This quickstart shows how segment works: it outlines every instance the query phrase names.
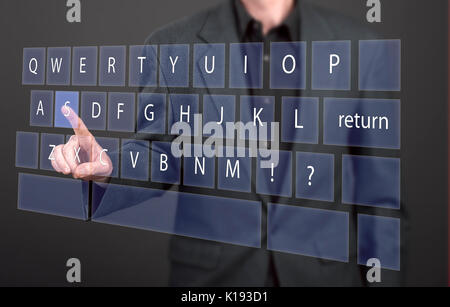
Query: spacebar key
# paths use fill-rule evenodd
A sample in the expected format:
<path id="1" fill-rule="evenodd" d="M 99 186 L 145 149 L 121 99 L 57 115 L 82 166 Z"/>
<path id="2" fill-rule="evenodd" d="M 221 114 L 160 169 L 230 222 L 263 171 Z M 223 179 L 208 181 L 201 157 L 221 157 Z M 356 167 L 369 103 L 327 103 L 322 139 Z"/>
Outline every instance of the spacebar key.
<path id="1" fill-rule="evenodd" d="M 88 220 L 88 213 L 89 187 L 89 183 L 84 181 L 73 179 L 30 174 L 23 173 L 19 173 L 18 186 L 18 209 L 79 219 L 84 220 Z"/>

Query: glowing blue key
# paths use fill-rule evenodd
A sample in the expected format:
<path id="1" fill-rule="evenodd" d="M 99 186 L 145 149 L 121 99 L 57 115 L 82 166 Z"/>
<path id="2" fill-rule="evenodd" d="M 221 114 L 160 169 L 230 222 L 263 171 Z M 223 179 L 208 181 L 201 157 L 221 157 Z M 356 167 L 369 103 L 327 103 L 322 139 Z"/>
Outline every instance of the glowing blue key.
<path id="1" fill-rule="evenodd" d="M 55 113 L 54 126 L 62 128 L 72 128 L 72 127 L 67 117 L 70 113 L 69 106 L 78 116 L 79 110 L 79 92 L 59 91 L 55 91 Z"/>

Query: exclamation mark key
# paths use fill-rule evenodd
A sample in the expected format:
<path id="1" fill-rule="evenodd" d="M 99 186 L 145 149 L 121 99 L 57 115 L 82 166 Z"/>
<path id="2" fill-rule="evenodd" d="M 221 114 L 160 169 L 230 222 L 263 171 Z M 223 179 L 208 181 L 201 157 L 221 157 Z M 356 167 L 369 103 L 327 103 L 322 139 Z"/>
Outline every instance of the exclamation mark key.
<path id="1" fill-rule="evenodd" d="M 256 187 L 257 193 L 262 194 L 290 197 L 292 194 L 292 153 L 289 151 L 279 151 L 277 156 L 274 151 L 270 151 L 272 153 L 267 157 L 263 157 L 259 156 L 257 160 Z"/>

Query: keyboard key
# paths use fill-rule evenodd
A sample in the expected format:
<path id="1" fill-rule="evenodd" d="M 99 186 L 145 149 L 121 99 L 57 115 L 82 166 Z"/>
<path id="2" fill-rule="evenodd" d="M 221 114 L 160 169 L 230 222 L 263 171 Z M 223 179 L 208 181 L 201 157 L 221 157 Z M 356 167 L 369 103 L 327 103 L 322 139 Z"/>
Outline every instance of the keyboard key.
<path id="1" fill-rule="evenodd" d="M 282 142 L 289 142 L 313 144 L 318 144 L 319 128 L 319 98 L 293 97 L 282 97 Z"/>
<path id="2" fill-rule="evenodd" d="M 60 178 L 38 175 L 19 173 L 18 194 L 18 209 L 73 218 L 87 221 L 88 217 L 89 182 L 66 178 Z"/>
<path id="3" fill-rule="evenodd" d="M 296 157 L 296 197 L 300 198 L 324 201 L 334 201 L 334 155 L 330 154 L 297 152 Z"/>
<path id="4" fill-rule="evenodd" d="M 241 147 L 239 151 L 235 148 L 225 147 L 223 154 L 223 156 L 218 158 L 218 188 L 224 190 L 228 190 L 244 192 L 251 192 L 251 180 L 252 172 L 251 159 L 249 156 L 249 150 Z M 231 150 L 232 156 L 226 152 Z"/>
<path id="5" fill-rule="evenodd" d="M 39 133 L 23 132 L 16 132 L 16 147 L 15 166 L 17 167 L 30 168 L 34 169 L 38 168 L 39 144 Z"/>
<path id="6" fill-rule="evenodd" d="M 171 45 L 160 45 L 160 66 L 159 83 L 160 87 L 189 87 L 189 45 L 185 44 L 175 44 Z"/>
<path id="7" fill-rule="evenodd" d="M 400 149 L 401 136 L 400 135 L 401 128 L 400 117 L 400 100 L 376 99 L 329 98 L 324 98 L 324 144 L 330 145 L 353 146 L 395 149 Z"/>
<path id="8" fill-rule="evenodd" d="M 97 142 L 102 148 L 106 150 L 106 153 L 109 157 L 112 163 L 113 169 L 111 174 L 110 177 L 118 177 L 119 171 L 119 139 L 113 138 L 95 137 L 97 138 L 95 138 Z"/>
<path id="9" fill-rule="evenodd" d="M 187 186 L 193 186 L 209 188 L 214 188 L 215 182 L 215 159 L 211 157 L 205 157 L 202 152 L 202 145 L 192 145 L 191 150 L 190 157 L 184 157 L 184 175 L 183 184 Z"/>
<path id="10" fill-rule="evenodd" d="M 345 212 L 332 211 L 292 206 L 282 205 L 270 203 L 268 206 L 268 229 L 267 248 L 271 250 L 337 261 L 344 262 L 349 262 L 349 215 Z"/>
<path id="11" fill-rule="evenodd" d="M 147 141 L 138 140 L 122 139 L 121 170 L 121 178 L 138 180 L 147 181 L 149 178 L 149 142 Z"/>
<path id="12" fill-rule="evenodd" d="M 246 134 L 241 133 L 240 138 L 254 140 L 258 139 L 261 140 L 271 140 L 271 135 L 272 123 L 274 122 L 275 110 L 275 98 L 272 96 L 240 96 L 240 118 L 241 122 L 245 125 L 249 123 L 254 125 L 253 126 L 256 130 L 258 134 L 257 138 Z M 259 134 L 260 127 L 265 130 L 267 135 Z"/>
<path id="13" fill-rule="evenodd" d="M 207 131 L 203 129 L 203 135 L 209 136 L 213 133 L 208 133 L 208 131 L 215 132 L 211 129 L 219 129 L 220 126 L 223 135 L 225 138 L 226 127 L 226 123 L 235 123 L 235 96 L 227 95 L 203 95 L 203 126 L 210 129 Z"/>
<path id="14" fill-rule="evenodd" d="M 166 116 L 166 94 L 150 93 L 138 93 L 138 133 L 165 134 Z"/>
<path id="15" fill-rule="evenodd" d="M 376 91 L 400 91 L 401 87 L 401 40 L 364 40 L 359 42 L 359 90 Z"/>
<path id="16" fill-rule="evenodd" d="M 258 157 L 257 163 L 256 178 L 256 192 L 260 194 L 277 195 L 277 196 L 292 197 L 292 153 L 288 151 L 279 151 L 279 161 L 277 166 L 273 165 L 273 167 L 267 168 L 261 168 L 261 160 L 267 160 L 264 158 Z"/>
<path id="17" fill-rule="evenodd" d="M 387 208 L 390 209 L 400 209 L 400 159 L 394 158 L 388 158 L 364 156 L 343 155 L 342 160 L 342 202 L 346 204 L 353 204 Z"/>
<path id="18" fill-rule="evenodd" d="M 157 85 L 157 45 L 142 45 L 140 46 L 129 46 L 129 86 L 138 87 L 138 86 L 147 87 L 153 87 Z"/>
<path id="19" fill-rule="evenodd" d="M 106 102 L 106 92 L 81 92 L 81 117 L 87 128 L 91 130 L 106 130 L 106 109 L 107 111 Z"/>
<path id="20" fill-rule="evenodd" d="M 169 126 L 168 128 L 170 134 L 179 134 L 177 133 L 172 133 L 171 129 L 174 124 L 178 122 L 184 122 L 190 125 L 191 133 L 185 132 L 185 135 L 194 135 L 194 130 L 195 126 L 194 115 L 199 113 L 199 96 L 195 94 L 169 94 L 169 111 L 168 122 Z"/>
<path id="21" fill-rule="evenodd" d="M 30 126 L 49 127 L 53 127 L 53 91 L 39 91 L 33 90 L 31 92 L 30 115 Z"/>
<path id="22" fill-rule="evenodd" d="M 22 80 L 22 84 L 27 85 L 44 85 L 45 81 L 45 67 L 46 59 L 45 61 L 46 53 L 46 48 L 23 48 L 23 59 Z"/>
<path id="23" fill-rule="evenodd" d="M 162 232 L 172 234 L 258 248 L 261 244 L 261 203 L 259 202 L 168 191 L 137 187 L 109 184 L 105 191 L 94 183 L 93 194 L 93 208 L 97 208 L 91 217 L 94 222 L 104 223 Z"/>
<path id="24" fill-rule="evenodd" d="M 100 46 L 99 81 L 99 86 L 125 86 L 126 57 L 126 46 Z"/>
<path id="25" fill-rule="evenodd" d="M 367 261 L 374 258 L 378 259 L 382 268 L 400 271 L 400 220 L 395 218 L 373 216 L 358 214 L 358 264 L 363 265 L 367 265 Z"/>
<path id="26" fill-rule="evenodd" d="M 167 142 L 152 142 L 151 163 L 151 181 L 155 182 L 176 184 L 180 184 L 180 179 L 181 159 L 173 156 L 171 149 L 171 143 Z"/>
<path id="27" fill-rule="evenodd" d="M 319 90 L 351 90 L 351 41 L 318 41 L 312 43 L 312 89 Z"/>
<path id="28" fill-rule="evenodd" d="M 70 111 L 69 106 L 78 116 L 79 112 L 79 92 L 59 91 L 55 91 L 55 113 L 54 126 L 61 128 L 72 128 L 71 124 L 67 118 L 72 111 Z"/>
<path id="29" fill-rule="evenodd" d="M 224 88 L 225 84 L 225 44 L 194 44 L 194 69 L 193 86 L 199 88 Z"/>
<path id="30" fill-rule="evenodd" d="M 52 48 L 48 48 L 47 55 L 47 85 L 70 85 L 71 54 L 71 47 L 54 47 Z"/>
<path id="31" fill-rule="evenodd" d="M 262 88 L 263 84 L 263 43 L 232 43 L 230 46 L 230 59 L 229 84 L 230 88 Z"/>
<path id="32" fill-rule="evenodd" d="M 272 42 L 270 46 L 270 87 L 273 89 L 306 89 L 306 42 Z"/>
<path id="33" fill-rule="evenodd" d="M 54 152 L 55 147 L 61 144 L 65 143 L 64 135 L 56 134 L 49 134 L 43 133 L 41 134 L 40 153 L 40 169 L 54 171 L 51 161 L 55 159 Z"/>
<path id="34" fill-rule="evenodd" d="M 108 131 L 133 132 L 135 129 L 135 93 L 121 93 L 109 92 L 108 97 Z"/>
<path id="35" fill-rule="evenodd" d="M 97 66 L 98 48 L 94 46 L 87 47 L 73 47 L 72 70 L 72 85 L 79 86 L 93 86 L 97 85 Z"/>

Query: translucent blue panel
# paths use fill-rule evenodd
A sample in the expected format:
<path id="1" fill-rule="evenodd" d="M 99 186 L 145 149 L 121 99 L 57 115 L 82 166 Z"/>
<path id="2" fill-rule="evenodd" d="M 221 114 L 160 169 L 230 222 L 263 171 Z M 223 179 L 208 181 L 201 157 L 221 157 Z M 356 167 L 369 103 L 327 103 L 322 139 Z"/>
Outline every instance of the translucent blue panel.
<path id="1" fill-rule="evenodd" d="M 275 111 L 275 97 L 271 96 L 240 96 L 240 121 L 244 124 L 250 123 L 257 129 L 258 133 L 258 140 L 269 140 L 271 137 L 271 126 L 274 121 Z M 259 134 L 259 127 L 266 129 L 267 133 L 265 137 Z M 250 139 L 255 140 L 255 137 L 250 137 L 247 135 L 245 135 L 245 139 Z"/>
<path id="2" fill-rule="evenodd" d="M 342 203 L 355 204 L 396 209 L 400 209 L 400 159 L 394 158 L 387 158 L 364 156 L 343 155 L 342 160 Z"/>
<path id="3" fill-rule="evenodd" d="M 349 218 L 348 213 L 344 212 L 332 211 L 300 207 L 282 205 L 270 203 L 268 207 L 268 234 L 267 245 L 268 249 L 278 251 L 344 262 L 348 262 L 349 254 Z"/>
<path id="4" fill-rule="evenodd" d="M 194 87 L 205 88 L 224 88 L 225 84 L 225 44 L 194 44 L 194 74 L 193 83 Z"/>
<path id="5" fill-rule="evenodd" d="M 98 48 L 94 46 L 87 47 L 73 47 L 72 70 L 72 85 L 82 86 L 81 85 L 93 86 L 97 84 L 97 58 Z"/>
<path id="6" fill-rule="evenodd" d="M 38 91 L 34 90 L 31 91 L 30 114 L 30 126 L 50 127 L 54 126 L 53 125 L 53 114 L 54 110 L 53 95 L 53 91 Z"/>
<path id="7" fill-rule="evenodd" d="M 39 133 L 21 132 L 16 132 L 16 158 L 15 163 L 16 167 L 32 168 L 35 169 L 38 167 L 39 145 Z"/>
<path id="8" fill-rule="evenodd" d="M 191 145 L 191 157 L 184 157 L 184 176 L 183 183 L 184 185 L 201 187 L 214 188 L 215 180 L 215 159 L 206 157 L 201 154 L 197 155 L 196 150 L 201 153 L 202 145 Z"/>
<path id="9" fill-rule="evenodd" d="M 321 42 L 313 42 L 312 47 L 312 89 L 323 90 L 351 90 L 351 41 L 323 41 Z"/>
<path id="10" fill-rule="evenodd" d="M 266 160 L 258 157 L 257 163 L 256 178 L 256 189 L 257 193 L 262 194 L 276 195 L 280 196 L 291 197 L 292 195 L 292 153 L 288 151 L 279 151 L 279 162 L 277 166 L 272 168 L 261 168 L 260 160 Z"/>
<path id="11" fill-rule="evenodd" d="M 379 260 L 382 268 L 385 268 L 395 270 L 400 270 L 400 220 L 395 218 L 372 216 L 358 214 L 358 264 L 367 265 L 367 261 L 370 259 L 375 258 Z"/>
<path id="12" fill-rule="evenodd" d="M 102 148 L 107 150 L 106 153 L 109 156 L 112 163 L 113 168 L 112 172 L 110 176 L 113 177 L 118 177 L 119 171 L 119 139 L 111 138 L 97 137 L 95 138 L 97 142 Z"/>
<path id="13" fill-rule="evenodd" d="M 229 83 L 230 88 L 262 88 L 263 84 L 263 43 L 239 43 L 237 44 L 230 44 Z"/>
<path id="14" fill-rule="evenodd" d="M 296 197 L 301 198 L 326 201 L 334 201 L 334 155 L 329 154 L 297 152 L 296 157 Z"/>
<path id="15" fill-rule="evenodd" d="M 81 92 L 81 117 L 88 129 L 97 130 L 106 130 L 106 114 L 107 110 L 106 103 L 106 92 Z"/>
<path id="16" fill-rule="evenodd" d="M 401 87 L 401 40 L 365 40 L 359 42 L 359 89 L 362 90 L 387 91 L 400 91 Z"/>
<path id="17" fill-rule="evenodd" d="M 319 107 L 318 98 L 288 97 L 283 97 L 282 100 L 282 142 L 288 142 L 305 143 L 314 144 L 318 144 L 319 126 Z"/>
<path id="18" fill-rule="evenodd" d="M 151 87 L 156 86 L 157 74 L 157 45 L 143 45 L 139 46 L 129 46 L 129 86 L 134 86 Z"/>
<path id="19" fill-rule="evenodd" d="M 183 122 L 188 123 L 191 129 L 191 135 L 195 134 L 194 133 L 194 114 L 199 114 L 199 96 L 194 94 L 170 94 L 169 97 L 168 132 L 171 133 L 171 129 L 173 124 L 177 122 Z"/>
<path id="20" fill-rule="evenodd" d="M 252 173 L 251 160 L 248 149 L 245 150 L 245 157 L 238 157 L 236 148 L 233 148 L 234 156 L 232 157 L 226 156 L 218 158 L 218 189 L 246 192 L 251 192 L 251 175 Z"/>
<path id="21" fill-rule="evenodd" d="M 71 56 L 71 47 L 53 47 L 47 49 L 47 85 L 70 85 Z"/>
<path id="22" fill-rule="evenodd" d="M 147 181 L 149 178 L 149 141 L 126 139 L 122 140 L 121 161 L 121 178 L 138 180 Z"/>
<path id="23" fill-rule="evenodd" d="M 56 134 L 47 134 L 43 133 L 41 134 L 40 151 L 40 167 L 41 169 L 54 171 L 51 161 L 54 157 L 54 148 L 59 145 L 65 143 L 64 135 Z"/>
<path id="24" fill-rule="evenodd" d="M 112 131 L 129 132 L 133 132 L 135 128 L 135 93 L 118 93 L 110 92 L 108 96 L 108 130 Z"/>
<path id="25" fill-rule="evenodd" d="M 22 80 L 22 84 L 31 85 L 44 85 L 45 81 L 46 49 L 44 48 L 23 48 L 23 59 Z"/>
<path id="26" fill-rule="evenodd" d="M 151 181 L 165 183 L 180 184 L 180 179 L 181 159 L 173 156 L 171 150 L 171 143 L 167 142 L 152 142 L 151 161 Z"/>
<path id="27" fill-rule="evenodd" d="M 376 99 L 362 99 L 340 98 L 324 98 L 324 143 L 330 145 L 358 146 L 367 147 L 395 149 L 400 149 L 401 136 L 400 107 L 400 100 Z"/>
<path id="28" fill-rule="evenodd" d="M 215 129 L 222 128 L 225 135 L 227 121 L 230 123 L 235 123 L 235 96 L 227 95 L 203 95 L 203 124 L 212 123 Z M 205 136 L 210 135 L 210 134 L 203 130 Z"/>
<path id="29" fill-rule="evenodd" d="M 135 187 L 114 185 L 110 184 L 105 189 L 94 184 L 93 197 L 93 212 L 92 221 L 138 228 L 197 238 L 253 247 L 260 247 L 261 233 L 261 202 L 225 198 Z"/>
<path id="30" fill-rule="evenodd" d="M 165 134 L 166 112 L 166 94 L 150 93 L 138 93 L 138 121 L 137 125 L 139 134 L 140 133 Z"/>
<path id="31" fill-rule="evenodd" d="M 162 87 L 189 87 L 189 45 L 186 44 L 180 45 L 173 44 L 175 45 L 160 45 L 160 64 L 159 85 Z"/>
<path id="32" fill-rule="evenodd" d="M 70 111 L 69 106 L 78 116 L 79 110 L 79 92 L 59 91 L 55 91 L 55 107 L 54 126 L 62 128 L 72 128 L 71 124 L 67 118 L 72 111 Z"/>
<path id="33" fill-rule="evenodd" d="M 270 59 L 270 87 L 274 89 L 306 89 L 306 42 L 271 42 Z"/>
<path id="34" fill-rule="evenodd" d="M 18 209 L 79 219 L 83 220 L 87 220 L 88 214 L 89 182 L 66 178 L 61 178 L 38 175 L 19 173 L 18 192 Z"/>
<path id="35" fill-rule="evenodd" d="M 125 86 L 126 57 L 126 46 L 100 46 L 99 71 L 99 86 Z"/>

